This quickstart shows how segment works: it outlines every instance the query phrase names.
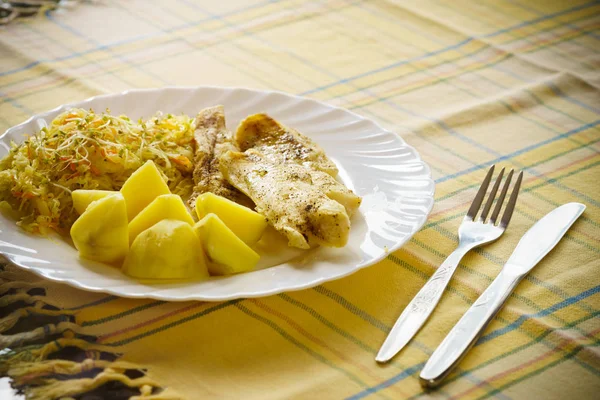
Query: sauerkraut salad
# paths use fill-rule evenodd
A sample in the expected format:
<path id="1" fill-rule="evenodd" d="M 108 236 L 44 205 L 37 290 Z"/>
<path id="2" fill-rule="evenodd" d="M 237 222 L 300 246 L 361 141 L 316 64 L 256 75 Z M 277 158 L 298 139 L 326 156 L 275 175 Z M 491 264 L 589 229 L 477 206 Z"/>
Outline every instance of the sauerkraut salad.
<path id="1" fill-rule="evenodd" d="M 29 232 L 47 234 L 51 229 L 65 235 L 78 216 L 73 207 L 71 191 L 79 189 L 119 190 L 127 178 L 147 160 L 152 160 L 160 170 L 167 182 L 172 193 L 187 197 L 192 193 L 193 147 L 194 119 L 188 116 L 158 113 L 150 119 L 134 121 L 125 116 L 114 116 L 108 112 L 96 113 L 92 110 L 72 109 L 57 116 L 49 126 L 30 136 L 21 144 L 12 143 L 10 152 L 0 163 L 0 209 L 13 214 L 18 220 L 17 224 Z"/>

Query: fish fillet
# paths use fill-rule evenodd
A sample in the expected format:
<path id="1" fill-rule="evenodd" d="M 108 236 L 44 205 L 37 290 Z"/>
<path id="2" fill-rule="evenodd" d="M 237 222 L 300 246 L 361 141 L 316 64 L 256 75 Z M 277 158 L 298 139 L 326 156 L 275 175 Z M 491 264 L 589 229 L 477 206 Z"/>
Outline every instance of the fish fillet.
<path id="1" fill-rule="evenodd" d="M 336 180 L 333 176 L 327 174 L 321 171 L 311 171 L 312 183 L 330 198 L 338 202 L 344 206 L 348 215 L 352 217 L 358 209 L 361 203 L 362 199 L 344 185 Z"/>
<path id="2" fill-rule="evenodd" d="M 196 198 L 202 193 L 210 192 L 227 198 L 245 206 L 252 207 L 252 203 L 250 199 L 230 184 L 224 177 L 219 167 L 220 156 L 230 150 L 236 151 L 237 147 L 233 144 L 231 131 L 227 131 L 224 113 L 224 107 L 219 105 L 201 110 L 196 117 L 195 122 L 196 127 L 194 137 L 196 147 L 193 176 L 195 186 L 188 204 L 193 210 Z"/>
<path id="3" fill-rule="evenodd" d="M 328 158 L 323 150 L 312 140 L 293 129 L 283 125 L 266 114 L 256 114 L 248 117 L 241 122 L 237 129 L 234 140 L 241 152 L 252 148 L 259 151 L 267 158 L 274 162 L 293 162 L 325 172 L 332 176 L 337 176 L 338 170 L 334 163 Z"/>
<path id="4" fill-rule="evenodd" d="M 256 211 L 264 215 L 272 226 L 287 237 L 290 246 L 307 249 L 314 245 L 341 247 L 347 243 L 350 227 L 350 221 L 344 205 L 328 196 L 326 188 L 329 184 L 329 191 L 337 185 L 343 186 L 328 174 L 291 162 L 277 162 L 255 149 L 248 149 L 244 153 L 229 151 L 221 157 L 220 168 L 227 180 L 238 189 L 252 199 L 256 206 Z M 327 178 L 332 179 L 325 184 Z"/>

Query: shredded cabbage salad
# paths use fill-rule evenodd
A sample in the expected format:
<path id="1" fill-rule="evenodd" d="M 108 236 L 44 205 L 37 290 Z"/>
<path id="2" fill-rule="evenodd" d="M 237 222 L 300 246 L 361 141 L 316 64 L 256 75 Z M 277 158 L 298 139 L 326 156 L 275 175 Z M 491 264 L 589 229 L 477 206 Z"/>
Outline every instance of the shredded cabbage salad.
<path id="1" fill-rule="evenodd" d="M 190 195 L 193 189 L 192 173 L 194 120 L 188 116 L 157 113 L 154 117 L 148 120 L 131 121 L 127 116 L 111 116 L 108 111 L 101 113 L 79 109 L 71 109 L 56 117 L 49 126 L 30 136 L 21 144 L 12 143 L 10 152 L 0 163 L 0 205 L 3 210 L 16 214 L 19 226 L 30 232 L 46 234 L 52 229 L 65 235 L 78 216 L 72 205 L 71 191 L 80 189 L 119 190 L 127 178 L 147 160 L 152 160 L 162 173 L 173 193 L 181 195 L 184 199 Z"/>

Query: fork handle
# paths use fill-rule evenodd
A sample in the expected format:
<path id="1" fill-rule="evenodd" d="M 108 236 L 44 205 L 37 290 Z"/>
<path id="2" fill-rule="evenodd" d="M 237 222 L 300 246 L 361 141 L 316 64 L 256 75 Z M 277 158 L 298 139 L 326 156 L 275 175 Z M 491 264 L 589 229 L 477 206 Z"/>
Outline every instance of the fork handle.
<path id="1" fill-rule="evenodd" d="M 421 385 L 428 388 L 436 388 L 442 381 L 462 359 L 481 335 L 487 326 L 493 319 L 511 293 L 521 280 L 524 275 L 511 273 L 509 268 L 503 268 L 500 273 L 457 323 L 430 357 L 420 375 Z"/>
<path id="2" fill-rule="evenodd" d="M 388 335 L 377 356 L 375 361 L 382 362 L 387 362 L 403 348 L 413 337 L 419 330 L 428 318 L 438 303 L 443 293 L 462 258 L 473 246 L 466 245 L 460 246 L 451 253 L 430 278 L 413 299 L 406 307 Z"/>

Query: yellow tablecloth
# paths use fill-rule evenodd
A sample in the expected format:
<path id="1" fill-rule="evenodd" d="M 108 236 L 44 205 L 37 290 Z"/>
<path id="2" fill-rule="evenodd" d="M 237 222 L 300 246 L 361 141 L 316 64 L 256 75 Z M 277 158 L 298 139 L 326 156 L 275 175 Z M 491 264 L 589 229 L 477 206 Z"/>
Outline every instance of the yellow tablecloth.
<path id="1" fill-rule="evenodd" d="M 148 377 L 121 380 L 147 390 L 154 385 L 168 388 L 163 397 L 198 399 L 374 399 L 429 398 L 502 399 L 597 398 L 600 388 L 600 165 L 600 2 L 531 0 L 451 1 L 315 1 L 293 0 L 163 1 L 96 1 L 14 23 L 0 30 L 0 132 L 40 111 L 102 93 L 169 85 L 219 85 L 274 89 L 319 99 L 372 118 L 405 138 L 431 167 L 436 184 L 436 203 L 428 222 L 408 244 L 382 262 L 349 277 L 308 290 L 263 298 L 215 303 L 175 303 L 124 299 L 81 291 L 57 284 L 29 283 L 33 278 L 9 267 L 1 274 L 5 295 L 9 287 L 46 286 L 49 292 L 34 299 L 68 309 L 77 324 L 55 328 L 97 337 L 98 344 L 90 347 L 123 354 L 118 362 L 130 362 L 148 368 Z M 457 228 L 489 164 L 525 171 L 524 185 L 511 226 L 500 241 L 472 252 L 464 259 L 433 317 L 410 345 L 390 365 L 377 365 L 373 358 L 397 316 L 457 242 Z M 425 361 L 459 317 L 494 278 L 521 236 L 536 220 L 556 206 L 571 201 L 583 202 L 588 209 L 560 243 L 524 280 L 476 346 L 440 390 L 426 395 L 418 385 L 418 374 Z M 34 348 L 28 353 L 42 366 L 50 362 Z M 70 339 L 62 339 L 47 346 L 64 346 Z M 23 382 L 24 376 L 13 368 L 12 375 Z M 85 365 L 72 364 L 73 370 L 85 370 Z M 38 387 L 40 399 L 50 395 Z"/>

